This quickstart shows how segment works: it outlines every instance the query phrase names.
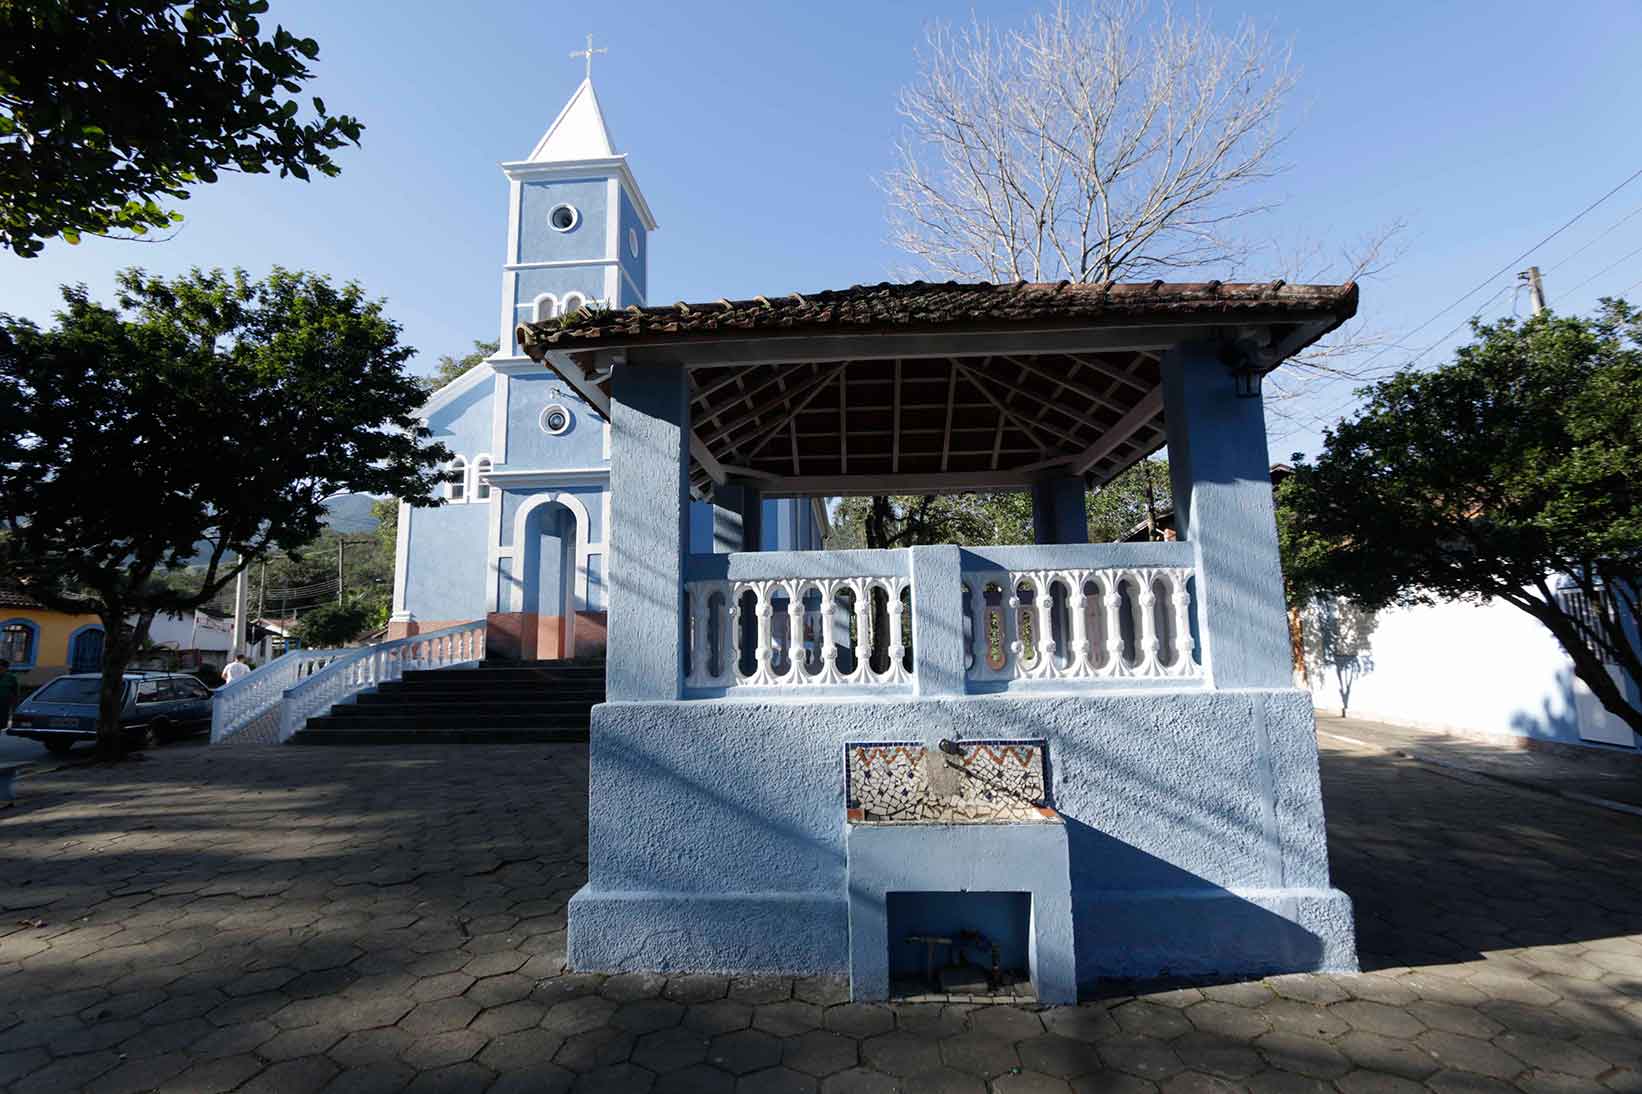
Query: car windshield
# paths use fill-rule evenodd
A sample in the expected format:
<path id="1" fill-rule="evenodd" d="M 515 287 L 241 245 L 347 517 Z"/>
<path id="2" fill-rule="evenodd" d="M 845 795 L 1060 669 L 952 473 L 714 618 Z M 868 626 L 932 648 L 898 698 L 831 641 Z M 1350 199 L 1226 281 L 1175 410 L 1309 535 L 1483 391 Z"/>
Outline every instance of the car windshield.
<path id="1" fill-rule="evenodd" d="M 96 677 L 61 677 L 46 685 L 31 697 L 32 701 L 67 704 L 94 704 L 98 703 L 101 681 Z"/>

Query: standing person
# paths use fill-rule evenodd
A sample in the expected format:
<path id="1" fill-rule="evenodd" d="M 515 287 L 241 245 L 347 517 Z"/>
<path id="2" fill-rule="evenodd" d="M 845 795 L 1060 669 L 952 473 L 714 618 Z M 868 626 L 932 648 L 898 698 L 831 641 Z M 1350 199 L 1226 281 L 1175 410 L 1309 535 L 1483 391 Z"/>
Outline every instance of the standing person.
<path id="1" fill-rule="evenodd" d="M 244 653 L 236 654 L 235 660 L 226 666 L 222 673 L 224 684 L 231 684 L 247 675 L 252 671 L 247 662 Z"/>
<path id="2" fill-rule="evenodd" d="M 0 728 L 10 725 L 11 713 L 17 702 L 21 689 L 21 683 L 19 677 L 11 671 L 9 660 L 0 659 Z"/>

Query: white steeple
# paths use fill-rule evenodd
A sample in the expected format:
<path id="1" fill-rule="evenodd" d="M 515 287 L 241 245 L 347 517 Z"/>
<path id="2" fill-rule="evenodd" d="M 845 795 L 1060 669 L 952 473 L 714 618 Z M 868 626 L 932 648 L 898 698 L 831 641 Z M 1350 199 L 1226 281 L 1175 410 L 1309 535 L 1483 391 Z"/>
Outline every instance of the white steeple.
<path id="1" fill-rule="evenodd" d="M 617 154 L 590 78 L 585 78 L 531 153 L 528 163 L 555 163 L 594 159 L 610 159 Z"/>

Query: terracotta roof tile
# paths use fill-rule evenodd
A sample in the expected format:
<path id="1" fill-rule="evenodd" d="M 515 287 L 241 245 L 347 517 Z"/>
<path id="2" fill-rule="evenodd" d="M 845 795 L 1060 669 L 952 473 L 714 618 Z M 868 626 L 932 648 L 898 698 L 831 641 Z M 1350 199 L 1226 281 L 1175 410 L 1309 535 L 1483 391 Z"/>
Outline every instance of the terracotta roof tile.
<path id="1" fill-rule="evenodd" d="M 900 328 L 985 328 L 1035 322 L 1086 324 L 1117 318 L 1167 320 L 1186 316 L 1301 315 L 1331 316 L 1340 322 L 1355 313 L 1358 297 L 1357 285 L 1290 285 L 1280 281 L 1260 283 L 1152 283 L 923 283 L 860 285 L 847 289 L 769 297 L 611 310 L 581 310 L 569 316 L 520 326 L 520 343 L 535 356 L 550 348 L 564 349 L 730 336 L 758 332 L 800 333 L 811 332 L 845 333 L 852 329 L 893 326 Z"/>

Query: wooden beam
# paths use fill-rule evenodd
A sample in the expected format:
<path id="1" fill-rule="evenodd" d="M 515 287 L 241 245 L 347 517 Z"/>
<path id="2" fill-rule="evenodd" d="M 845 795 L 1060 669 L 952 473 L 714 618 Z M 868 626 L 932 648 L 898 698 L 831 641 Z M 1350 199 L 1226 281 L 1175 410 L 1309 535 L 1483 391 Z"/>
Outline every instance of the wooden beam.
<path id="1" fill-rule="evenodd" d="M 955 361 L 953 361 L 979 393 L 993 405 L 995 409 L 1015 423 L 1041 451 L 1049 451 L 1051 446 L 1044 444 L 1029 422 L 991 394 L 978 379 L 975 371 Z M 1069 438 L 1057 431 L 1057 435 L 1075 445 L 1079 442 L 1074 438 Z"/>
<path id="2" fill-rule="evenodd" d="M 894 361 L 894 385 L 892 398 L 893 406 L 892 431 L 892 470 L 898 472 L 900 468 L 901 393 L 902 363 L 900 359 Z"/>
<path id="3" fill-rule="evenodd" d="M 1069 353 L 1065 356 L 1095 371 L 1135 388 L 1143 393 L 1149 388 L 1146 382 L 1136 377 L 1130 372 L 1096 358 Z"/>
<path id="4" fill-rule="evenodd" d="M 866 496 L 878 494 L 900 494 L 957 493 L 987 490 L 1022 490 L 1030 488 L 1034 480 L 1033 474 L 1014 469 L 990 472 L 909 472 L 901 474 L 827 475 L 759 479 L 761 492 L 767 497 L 828 496 Z"/>
<path id="5" fill-rule="evenodd" d="M 794 417 L 823 391 L 835 379 L 841 376 L 846 365 L 841 363 L 812 387 L 796 404 L 788 409 L 786 415 L 765 431 L 744 453 L 744 458 L 750 460 Z"/>
<path id="6" fill-rule="evenodd" d="M 1038 364 L 1015 356 L 1004 356 L 1003 359 L 1015 365 L 1024 372 L 1035 375 L 1060 385 L 1097 404 L 1121 414 L 1127 410 L 1129 405 L 1112 399 L 1108 396 L 1069 377 L 1057 376 Z M 1068 360 L 1072 361 L 1075 367 L 1089 367 L 1079 358 L 1068 354 Z"/>
<path id="7" fill-rule="evenodd" d="M 1102 436 L 1076 456 L 1071 465 L 1073 474 L 1084 475 L 1097 463 L 1150 423 L 1163 409 L 1163 390 L 1159 385 L 1145 394 L 1131 410 L 1127 413 Z"/>
<path id="8" fill-rule="evenodd" d="M 840 465 L 843 472 L 848 473 L 848 408 L 847 404 L 848 376 L 846 371 L 840 378 L 839 387 L 839 413 L 838 434 L 840 442 Z"/>
<path id="9" fill-rule="evenodd" d="M 946 404 L 944 432 L 945 436 L 942 447 L 941 469 L 944 473 L 948 469 L 950 440 L 953 426 L 958 370 L 955 362 L 949 362 L 948 390 Z"/>

